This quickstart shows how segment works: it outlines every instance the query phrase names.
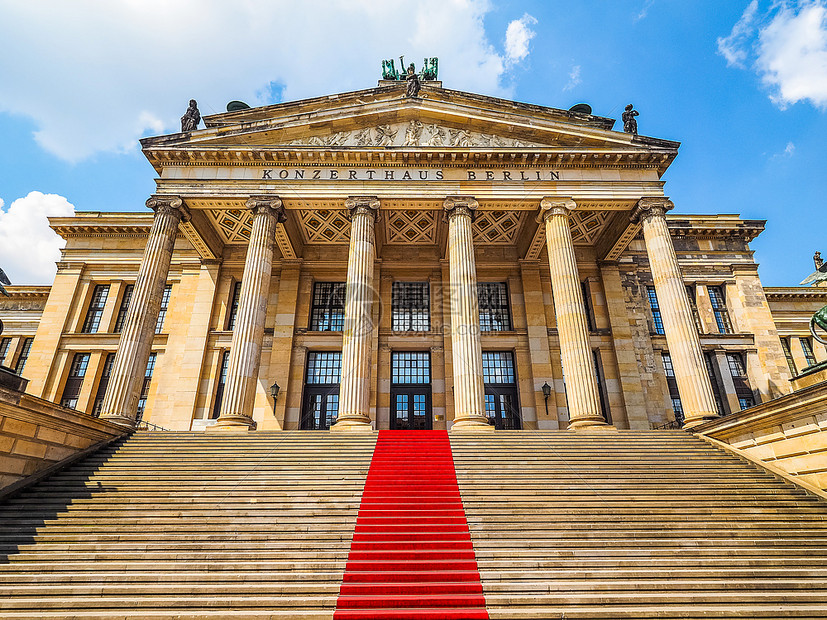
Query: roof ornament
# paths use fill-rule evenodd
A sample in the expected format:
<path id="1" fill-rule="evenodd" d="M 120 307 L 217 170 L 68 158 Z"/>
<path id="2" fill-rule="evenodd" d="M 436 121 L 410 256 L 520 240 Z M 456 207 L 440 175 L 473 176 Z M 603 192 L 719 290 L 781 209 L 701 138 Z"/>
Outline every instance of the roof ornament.
<path id="1" fill-rule="evenodd" d="M 815 327 L 818 326 L 825 332 L 827 332 L 827 305 L 826 305 L 812 315 L 809 326 L 809 329 L 815 340 L 827 346 L 827 339 L 823 338 L 817 334 Z"/>
<path id="2" fill-rule="evenodd" d="M 638 135 L 638 130 L 636 118 L 639 114 L 634 108 L 633 104 L 628 104 L 625 108 L 625 110 L 622 115 L 622 118 L 624 126 L 624 132 L 629 133 L 634 135 Z"/>
<path id="3" fill-rule="evenodd" d="M 382 79 L 389 81 L 407 81 L 411 70 L 416 71 L 412 62 L 407 69 L 405 67 L 404 56 L 400 56 L 400 66 L 401 72 L 397 70 L 393 59 L 382 60 Z M 438 57 L 426 58 L 423 61 L 423 68 L 417 75 L 419 81 L 436 81 L 438 78 Z"/>
<path id="4" fill-rule="evenodd" d="M 802 286 L 810 285 L 813 286 L 827 286 L 827 266 L 821 256 L 821 252 L 817 251 L 814 254 L 813 259 L 815 267 L 815 271 L 806 278 L 799 284 Z"/>
<path id="5" fill-rule="evenodd" d="M 201 120 L 200 113 L 198 109 L 196 100 L 191 99 L 187 110 L 181 118 L 181 132 L 190 132 L 196 130 Z"/>
<path id="6" fill-rule="evenodd" d="M 8 297 L 10 296 L 4 287 L 4 285 L 11 285 L 11 282 L 1 267 L 0 270 L 0 294 L 4 295 L 4 296 Z M 2 328 L 0 328 L 0 331 L 2 331 Z"/>

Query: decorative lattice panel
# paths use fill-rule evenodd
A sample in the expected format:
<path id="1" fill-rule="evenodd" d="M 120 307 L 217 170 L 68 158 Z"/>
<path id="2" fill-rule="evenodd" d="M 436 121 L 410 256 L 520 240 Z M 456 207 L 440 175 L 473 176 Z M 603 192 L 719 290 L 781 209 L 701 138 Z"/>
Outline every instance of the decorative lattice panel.
<path id="1" fill-rule="evenodd" d="M 474 224 L 474 242 L 480 244 L 514 244 L 524 213 L 507 211 L 478 211 Z"/>
<path id="2" fill-rule="evenodd" d="M 407 210 L 399 210 L 401 211 L 385 212 L 386 232 L 387 242 L 391 244 L 434 244 L 436 237 L 436 220 L 434 212 Z"/>
<path id="3" fill-rule="evenodd" d="M 344 210 L 334 210 L 321 209 L 317 210 L 303 210 L 299 212 L 302 232 L 306 243 L 338 244 L 343 243 L 349 243 L 350 235 L 350 223 Z"/>
<path id="4" fill-rule="evenodd" d="M 235 209 L 231 210 L 213 210 L 207 211 L 208 215 L 222 236 L 225 243 L 244 243 L 249 242 L 252 213 L 249 209 Z"/>
<path id="5" fill-rule="evenodd" d="M 570 218 L 570 225 L 573 242 L 582 245 L 589 245 L 594 243 L 597 237 L 603 228 L 610 214 L 605 212 L 596 211 L 588 212 L 581 212 L 575 211 Z"/>

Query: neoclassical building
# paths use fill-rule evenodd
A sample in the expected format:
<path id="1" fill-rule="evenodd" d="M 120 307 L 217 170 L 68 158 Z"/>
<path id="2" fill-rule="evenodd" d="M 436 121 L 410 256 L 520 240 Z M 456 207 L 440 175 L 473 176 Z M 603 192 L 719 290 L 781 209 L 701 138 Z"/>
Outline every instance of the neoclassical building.
<path id="1" fill-rule="evenodd" d="M 679 143 L 615 131 L 613 119 L 445 89 L 437 82 L 426 82 L 417 97 L 407 97 L 404 84 L 382 82 L 377 88 L 208 116 L 205 129 L 144 139 L 142 149 L 158 176 L 145 213 L 84 213 L 50 220 L 53 229 L 67 241 L 52 287 L 11 287 L 12 298 L 0 300 L 0 363 L 24 374 L 31 394 L 129 426 L 138 418 L 171 430 L 326 429 L 353 431 L 394 428 L 474 430 L 602 426 L 645 429 L 677 422 L 690 426 L 790 393 L 791 379 L 827 356 L 806 330 L 810 313 L 827 302 L 827 287 L 763 288 L 750 244 L 766 223 L 733 215 L 684 215 L 693 205 L 673 205 L 661 177 L 677 156 Z"/>

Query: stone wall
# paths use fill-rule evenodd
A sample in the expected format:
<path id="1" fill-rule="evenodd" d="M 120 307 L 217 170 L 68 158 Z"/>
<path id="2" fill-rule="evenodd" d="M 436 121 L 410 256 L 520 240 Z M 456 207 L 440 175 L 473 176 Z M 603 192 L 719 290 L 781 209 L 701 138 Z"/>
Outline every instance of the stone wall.
<path id="1" fill-rule="evenodd" d="M 123 428 L 74 410 L 65 408 L 5 386 L 0 381 L 0 490 L 48 468 L 58 462 L 86 449 L 124 434 Z M 8 372 L 0 369 L 0 373 Z"/>
<path id="2" fill-rule="evenodd" d="M 792 478 L 827 492 L 827 382 L 822 382 L 757 406 L 700 426 L 695 429 L 696 433 L 728 445 L 740 454 L 786 473 Z"/>

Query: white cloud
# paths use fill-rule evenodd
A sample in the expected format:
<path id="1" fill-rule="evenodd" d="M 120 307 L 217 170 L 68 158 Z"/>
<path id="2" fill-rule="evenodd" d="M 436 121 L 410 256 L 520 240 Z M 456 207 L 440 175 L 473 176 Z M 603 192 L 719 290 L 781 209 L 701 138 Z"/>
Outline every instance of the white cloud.
<path id="1" fill-rule="evenodd" d="M 636 16 L 634 20 L 636 22 L 640 21 L 646 18 L 648 14 L 649 9 L 654 5 L 655 0 L 646 0 L 643 7 Z"/>
<path id="2" fill-rule="evenodd" d="M 3 209 L 4 201 L 0 198 L 0 265 L 9 277 L 13 284 L 52 284 L 56 271 L 55 263 L 60 259 L 60 251 L 65 245 L 65 241 L 49 228 L 48 216 L 73 216 L 75 208 L 64 196 L 33 191 L 23 198 L 18 199 L 11 203 L 7 210 Z"/>
<path id="3" fill-rule="evenodd" d="M 718 37 L 717 42 L 718 52 L 726 59 L 727 65 L 742 68 L 747 57 L 749 41 L 754 33 L 758 1 L 752 0 L 736 23 L 727 37 Z"/>
<path id="4" fill-rule="evenodd" d="M 519 19 L 511 21 L 506 29 L 505 44 L 506 60 L 510 65 L 521 61 L 526 58 L 529 52 L 529 43 L 536 34 L 529 26 L 537 24 L 537 19 L 527 13 Z"/>
<path id="5" fill-rule="evenodd" d="M 573 89 L 582 82 L 581 75 L 581 69 L 580 65 L 575 65 L 570 72 L 569 76 L 569 80 L 567 84 L 563 87 L 563 91 L 568 91 Z"/>
<path id="6" fill-rule="evenodd" d="M 527 56 L 533 18 L 527 15 L 508 26 L 505 54 L 497 51 L 487 38 L 482 18 L 492 9 L 487 0 L 402 0 L 390 3 L 367 0 L 328 0 L 308 5 L 297 0 L 175 0 L 93 0 L 21 2 L 17 0 L 0 0 L 0 39 L 6 52 L 0 56 L 0 111 L 30 117 L 38 125 L 34 137 L 43 148 L 67 161 L 79 161 L 99 151 L 133 150 L 140 135 L 177 131 L 189 98 L 197 98 L 202 115 L 223 112 L 228 101 L 238 99 L 253 105 L 272 103 L 272 93 L 281 93 L 288 100 L 372 87 L 381 75 L 381 60 L 405 53 L 407 61 L 436 56 L 440 58 L 440 77 L 447 87 L 506 97 L 512 95 L 506 74 L 511 65 Z"/>
<path id="7" fill-rule="evenodd" d="M 806 4 L 797 11 L 784 6 L 760 33 L 757 65 L 764 83 L 771 88 L 771 100 L 782 108 L 800 101 L 807 101 L 820 108 L 827 107 L 827 7 L 820 2 Z"/>
<path id="8" fill-rule="evenodd" d="M 752 0 L 728 36 L 717 40 L 719 53 L 727 60 L 727 65 L 746 69 L 747 64 L 758 74 L 770 93 L 770 99 L 782 109 L 797 102 L 806 101 L 817 107 L 827 108 L 827 7 L 824 0 L 775 1 L 764 14 L 758 14 L 758 0 Z"/>
<path id="9" fill-rule="evenodd" d="M 788 157 L 792 157 L 795 151 L 795 147 L 794 143 L 790 141 L 790 142 L 787 143 L 783 152 L 784 156 Z"/>

